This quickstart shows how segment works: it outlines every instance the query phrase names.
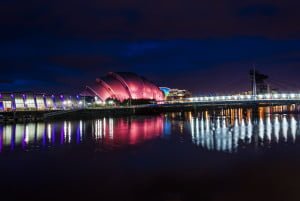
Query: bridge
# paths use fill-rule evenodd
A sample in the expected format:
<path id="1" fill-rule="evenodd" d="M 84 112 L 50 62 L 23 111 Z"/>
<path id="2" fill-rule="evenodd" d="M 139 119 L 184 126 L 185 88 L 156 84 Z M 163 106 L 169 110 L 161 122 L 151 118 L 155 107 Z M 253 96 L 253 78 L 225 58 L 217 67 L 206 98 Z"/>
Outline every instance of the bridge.
<path id="1" fill-rule="evenodd" d="M 170 101 L 166 101 L 160 102 L 161 106 L 198 106 L 202 107 L 211 106 L 211 107 L 216 106 L 268 106 L 285 105 L 300 104 L 300 93 L 275 93 L 274 94 L 270 94 L 248 95 L 235 95 L 213 96 L 206 96 L 194 97 L 178 100 Z"/>
<path id="2" fill-rule="evenodd" d="M 187 98 L 179 100 L 169 101 L 164 101 L 160 103 L 163 105 L 184 106 L 208 107 L 209 106 L 213 107 L 216 106 L 238 106 L 242 107 L 247 106 L 268 106 L 285 105 L 300 104 L 300 93 L 286 93 L 270 92 L 270 84 L 275 85 L 283 82 L 277 82 L 271 81 L 267 75 L 262 74 L 255 70 L 255 66 L 254 69 L 250 71 L 250 78 L 251 82 L 252 90 L 251 94 L 246 95 L 240 94 L 233 95 L 211 96 L 204 96 Z M 267 79 L 269 79 L 269 83 L 266 82 Z M 282 88 L 282 84 L 280 84 L 280 88 Z M 295 87 L 296 91 L 299 89 Z"/>

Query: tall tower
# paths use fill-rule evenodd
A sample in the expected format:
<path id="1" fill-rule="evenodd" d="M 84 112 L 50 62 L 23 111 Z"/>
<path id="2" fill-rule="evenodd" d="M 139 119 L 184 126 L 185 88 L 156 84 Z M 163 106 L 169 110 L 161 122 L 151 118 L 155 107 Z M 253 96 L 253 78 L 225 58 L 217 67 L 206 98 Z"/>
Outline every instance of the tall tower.
<path id="1" fill-rule="evenodd" d="M 255 98 L 257 94 L 256 76 L 256 70 L 254 65 L 253 71 L 252 84 L 252 94 Z"/>
<path id="2" fill-rule="evenodd" d="M 251 82 L 252 96 L 255 97 L 256 97 L 257 93 L 257 82 L 256 78 L 257 72 L 255 68 L 255 67 L 254 65 L 252 70 L 250 70 L 250 78 Z"/>
<path id="3" fill-rule="evenodd" d="M 258 71 L 257 71 L 254 66 L 253 70 L 250 70 L 251 86 L 252 90 L 252 94 L 254 97 L 258 94 L 262 94 L 269 93 L 269 87 L 266 81 L 268 78 L 268 76 L 264 74 L 262 74 Z"/>

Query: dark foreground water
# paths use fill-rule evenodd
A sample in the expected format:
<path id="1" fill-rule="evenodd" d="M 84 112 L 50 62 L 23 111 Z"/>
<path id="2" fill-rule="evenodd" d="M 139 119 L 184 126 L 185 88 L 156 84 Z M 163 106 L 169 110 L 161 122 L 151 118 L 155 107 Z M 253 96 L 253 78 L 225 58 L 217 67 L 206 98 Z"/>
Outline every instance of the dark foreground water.
<path id="1" fill-rule="evenodd" d="M 242 109 L 213 112 L 185 113 L 176 113 L 153 116 L 141 116 L 118 118 L 105 118 L 82 121 L 69 121 L 7 125 L 0 125 L 0 200 L 72 200 L 215 200 L 300 200 L 300 115 L 269 114 L 262 110 L 256 115 Z"/>

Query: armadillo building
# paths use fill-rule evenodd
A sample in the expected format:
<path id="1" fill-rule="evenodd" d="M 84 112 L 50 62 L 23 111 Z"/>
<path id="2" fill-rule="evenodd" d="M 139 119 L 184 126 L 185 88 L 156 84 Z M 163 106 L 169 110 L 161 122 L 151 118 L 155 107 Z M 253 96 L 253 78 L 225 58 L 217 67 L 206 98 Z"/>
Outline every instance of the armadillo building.
<path id="1" fill-rule="evenodd" d="M 128 99 L 150 99 L 159 101 L 164 99 L 164 95 L 162 91 L 152 82 L 143 77 L 137 75 L 133 73 L 125 72 L 110 72 L 105 77 L 97 78 L 95 84 L 92 86 L 86 86 L 84 94 L 89 94 L 87 95 L 98 97 L 101 101 L 105 101 L 109 98 L 117 99 L 121 101 Z"/>

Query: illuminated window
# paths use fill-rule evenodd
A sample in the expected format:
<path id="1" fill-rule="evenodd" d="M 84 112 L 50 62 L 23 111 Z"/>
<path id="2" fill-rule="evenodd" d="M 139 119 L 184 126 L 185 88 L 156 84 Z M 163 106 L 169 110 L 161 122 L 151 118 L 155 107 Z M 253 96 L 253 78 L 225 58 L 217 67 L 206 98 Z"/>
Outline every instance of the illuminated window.
<path id="1" fill-rule="evenodd" d="M 43 98 L 36 98 L 37 108 L 42 109 L 40 108 L 45 108 L 45 106 Z"/>
<path id="2" fill-rule="evenodd" d="M 15 104 L 17 109 L 20 108 L 24 108 L 24 100 L 21 98 L 16 98 L 15 100 Z"/>
<path id="3" fill-rule="evenodd" d="M 35 102 L 33 98 L 29 98 L 25 101 L 27 108 L 35 108 L 36 106 L 35 107 Z"/>

